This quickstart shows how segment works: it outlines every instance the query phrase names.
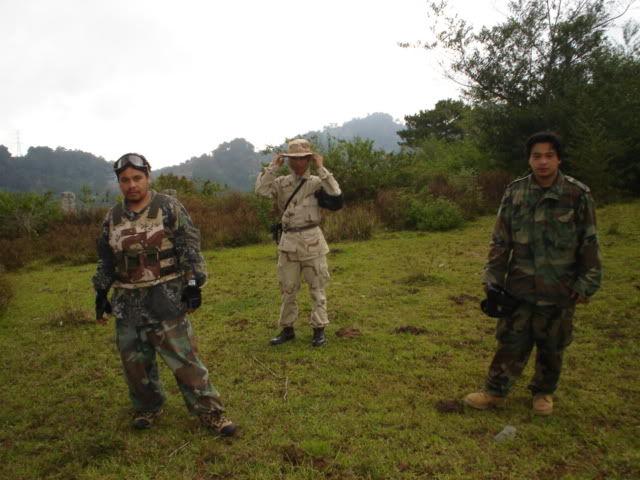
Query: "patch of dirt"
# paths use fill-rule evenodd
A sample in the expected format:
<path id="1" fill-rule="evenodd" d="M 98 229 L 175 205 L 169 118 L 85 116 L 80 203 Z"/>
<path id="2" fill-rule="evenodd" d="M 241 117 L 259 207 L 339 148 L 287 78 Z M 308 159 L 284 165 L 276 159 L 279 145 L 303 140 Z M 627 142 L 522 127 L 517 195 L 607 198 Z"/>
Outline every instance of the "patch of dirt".
<path id="1" fill-rule="evenodd" d="M 437 285 L 443 283 L 443 278 L 433 275 L 419 273 L 408 276 L 400 279 L 396 281 L 403 284 L 409 285 L 413 287 L 420 286 L 420 287 Z"/>
<path id="2" fill-rule="evenodd" d="M 336 255 L 339 254 L 344 253 L 344 251 L 340 249 L 331 249 L 330 253 L 328 254 L 332 255 Z"/>
<path id="3" fill-rule="evenodd" d="M 96 322 L 90 311 L 79 307 L 67 307 L 60 311 L 49 315 L 46 320 L 45 325 L 51 328 L 67 328 L 74 327 L 93 326 Z"/>
<path id="4" fill-rule="evenodd" d="M 320 470 L 320 471 L 328 469 L 331 465 L 332 462 L 330 457 L 312 457 L 312 462 L 313 466 L 316 470 Z"/>
<path id="5" fill-rule="evenodd" d="M 464 407 L 461 401 L 452 399 L 441 399 L 436 404 L 436 408 L 438 412 L 443 413 L 464 413 Z"/>
<path id="6" fill-rule="evenodd" d="M 414 295 L 412 294 L 416 294 L 420 292 L 420 289 L 413 287 L 411 288 L 406 289 L 407 293 Z"/>
<path id="7" fill-rule="evenodd" d="M 331 273 L 339 273 L 343 271 L 344 269 L 342 267 L 338 266 L 334 266 L 330 268 Z"/>
<path id="8" fill-rule="evenodd" d="M 290 444 L 282 448 L 282 456 L 283 460 L 295 466 L 300 465 L 304 462 L 305 457 L 305 453 L 294 445 Z"/>
<path id="9" fill-rule="evenodd" d="M 612 339 L 620 339 L 628 337 L 625 334 L 619 330 L 614 330 L 609 333 L 608 337 Z"/>
<path id="10" fill-rule="evenodd" d="M 250 322 L 246 319 L 239 319 L 235 320 L 231 320 L 224 323 L 231 327 L 237 328 L 240 331 L 244 330 L 248 325 L 249 323 Z"/>
<path id="11" fill-rule="evenodd" d="M 412 326 L 404 326 L 395 329 L 391 332 L 398 334 L 403 333 L 409 333 L 415 335 L 425 334 L 428 333 L 426 329 L 416 327 Z"/>
<path id="12" fill-rule="evenodd" d="M 352 338 L 362 336 L 362 332 L 358 329 L 354 327 L 344 327 L 336 331 L 336 336 L 341 337 Z"/>
<path id="13" fill-rule="evenodd" d="M 458 305 L 463 305 L 468 302 L 477 303 L 481 300 L 479 298 L 475 296 L 463 293 L 457 296 L 453 295 L 452 295 L 448 297 L 452 302 Z"/>

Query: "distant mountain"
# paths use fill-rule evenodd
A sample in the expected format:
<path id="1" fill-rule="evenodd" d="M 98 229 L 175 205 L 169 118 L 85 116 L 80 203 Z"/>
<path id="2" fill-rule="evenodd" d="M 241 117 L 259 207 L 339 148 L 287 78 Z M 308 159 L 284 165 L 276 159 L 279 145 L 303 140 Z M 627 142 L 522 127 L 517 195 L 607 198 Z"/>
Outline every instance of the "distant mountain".
<path id="1" fill-rule="evenodd" d="M 153 177 L 170 173 L 198 180 L 209 180 L 222 185 L 227 185 L 230 190 L 245 191 L 253 189 L 261 164 L 269 161 L 270 157 L 256 152 L 252 144 L 241 138 L 237 138 L 229 142 L 224 142 L 211 152 L 198 157 L 194 157 L 178 165 L 166 167 L 153 172 Z"/>
<path id="2" fill-rule="evenodd" d="M 32 147 L 24 157 L 12 157 L 7 148 L 0 144 L 0 190 L 43 192 L 50 189 L 55 192 L 72 191 L 79 194 L 85 185 L 93 192 L 100 195 L 107 190 L 117 191 L 111 163 L 90 153 L 58 147 L 54 150 L 48 147 Z M 152 171 L 153 177 L 168 173 L 203 181 L 209 180 L 237 191 L 251 191 L 262 164 L 270 161 L 271 156 L 256 152 L 255 147 L 242 137 L 221 144 L 213 151 L 191 158 L 180 164 Z M 405 127 L 386 113 L 374 113 L 362 118 L 355 118 L 339 126 L 332 124 L 318 131 L 311 131 L 294 137 L 315 137 L 326 146 L 329 137 L 348 140 L 358 137 L 374 141 L 374 147 L 391 152 L 399 150 L 398 142 L 402 139 L 396 133 Z"/>
<path id="3" fill-rule="evenodd" d="M 307 138 L 311 136 L 316 136 L 321 143 L 325 146 L 329 136 L 341 139 L 349 140 L 355 137 L 372 140 L 378 149 L 382 149 L 388 152 L 395 152 L 400 150 L 398 143 L 402 140 L 397 134 L 398 131 L 404 129 L 404 125 L 395 121 L 390 114 L 378 112 L 369 115 L 363 118 L 355 118 L 346 122 L 340 126 L 333 124 L 325 127 L 320 131 L 312 131 L 299 136 Z"/>
<path id="4" fill-rule="evenodd" d="M 13 157 L 4 145 L 0 145 L 0 190 L 23 192 L 33 191 L 39 193 L 50 191 L 57 193 L 69 191 L 79 194 L 84 186 L 88 186 L 92 192 L 101 194 L 107 190 L 111 190 L 115 186 L 112 163 L 108 162 L 103 158 L 81 150 L 69 150 L 58 146 L 55 150 L 48 147 L 30 147 L 26 155 L 19 157 Z"/>

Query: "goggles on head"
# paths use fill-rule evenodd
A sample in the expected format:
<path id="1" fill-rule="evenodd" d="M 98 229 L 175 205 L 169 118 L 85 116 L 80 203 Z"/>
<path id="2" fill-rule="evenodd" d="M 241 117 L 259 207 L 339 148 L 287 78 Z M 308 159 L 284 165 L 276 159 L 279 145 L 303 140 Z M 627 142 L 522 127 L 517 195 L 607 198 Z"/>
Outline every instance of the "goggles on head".
<path id="1" fill-rule="evenodd" d="M 124 169 L 128 167 L 132 167 L 141 170 L 149 171 L 150 167 L 149 163 L 143 155 L 134 153 L 129 153 L 122 156 L 115 162 L 114 167 L 114 171 L 117 173 Z"/>

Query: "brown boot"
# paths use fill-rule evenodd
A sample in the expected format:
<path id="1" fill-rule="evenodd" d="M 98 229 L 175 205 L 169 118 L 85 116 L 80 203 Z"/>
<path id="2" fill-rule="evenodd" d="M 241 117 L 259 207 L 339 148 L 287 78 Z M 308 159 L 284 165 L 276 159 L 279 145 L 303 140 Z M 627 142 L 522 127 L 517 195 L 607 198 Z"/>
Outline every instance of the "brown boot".
<path id="1" fill-rule="evenodd" d="M 468 394 L 464 399 L 464 403 L 474 408 L 479 409 L 486 409 L 492 406 L 498 407 L 503 405 L 505 403 L 506 399 L 502 397 L 495 396 L 483 391 Z"/>
<path id="2" fill-rule="evenodd" d="M 162 414 L 163 410 L 161 409 L 157 411 L 136 411 L 134 415 L 133 426 L 137 429 L 141 430 L 149 428 L 154 425 L 154 424 Z"/>
<path id="3" fill-rule="evenodd" d="M 202 425 L 209 429 L 213 430 L 224 436 L 233 436 L 237 428 L 235 424 L 227 418 L 220 412 L 214 411 L 199 414 L 199 418 Z"/>
<path id="4" fill-rule="evenodd" d="M 551 415 L 553 411 L 553 399 L 551 395 L 540 394 L 536 394 L 533 398 L 532 403 L 533 409 L 533 413 L 537 415 L 546 416 Z"/>

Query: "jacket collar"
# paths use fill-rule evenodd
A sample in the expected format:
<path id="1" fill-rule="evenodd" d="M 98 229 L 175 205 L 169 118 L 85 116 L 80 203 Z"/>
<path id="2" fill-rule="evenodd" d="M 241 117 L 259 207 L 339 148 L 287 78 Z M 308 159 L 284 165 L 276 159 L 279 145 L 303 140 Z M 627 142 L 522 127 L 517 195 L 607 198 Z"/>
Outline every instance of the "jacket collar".
<path id="1" fill-rule="evenodd" d="M 549 187 L 543 187 L 536 183 L 534 175 L 530 174 L 528 179 L 529 183 L 529 188 L 542 194 L 544 198 L 558 199 L 561 197 L 564 187 L 566 181 L 565 177 L 559 169 L 558 174 L 553 184 Z"/>

